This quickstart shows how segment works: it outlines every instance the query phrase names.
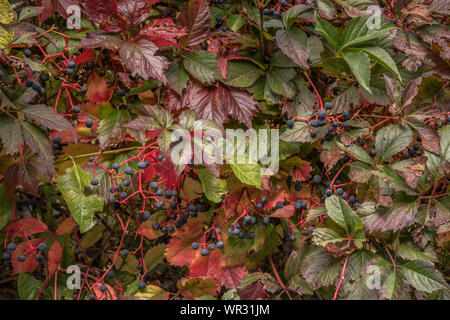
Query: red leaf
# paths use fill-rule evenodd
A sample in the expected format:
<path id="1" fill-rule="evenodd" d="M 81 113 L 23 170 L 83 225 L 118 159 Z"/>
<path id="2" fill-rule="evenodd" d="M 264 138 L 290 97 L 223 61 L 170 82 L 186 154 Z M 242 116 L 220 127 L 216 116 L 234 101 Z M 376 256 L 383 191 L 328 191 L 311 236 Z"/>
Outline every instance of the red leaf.
<path id="1" fill-rule="evenodd" d="M 202 42 L 206 39 L 208 35 L 211 22 L 210 12 L 208 2 L 207 0 L 190 0 L 187 6 L 181 13 L 179 17 L 179 21 L 182 26 L 186 29 L 187 33 L 185 37 L 185 43 L 190 46 L 196 45 Z"/>
<path id="2" fill-rule="evenodd" d="M 236 288 L 247 273 L 245 265 L 239 266 L 226 266 L 222 251 L 214 250 L 207 256 L 201 256 L 198 251 L 196 257 L 190 265 L 190 271 L 189 278 L 200 277 L 211 277 L 217 280 L 217 281 L 220 286 L 224 286 L 228 288 Z"/>
<path id="3" fill-rule="evenodd" d="M 217 58 L 217 66 L 219 69 L 223 78 L 226 79 L 227 75 L 227 70 L 229 60 L 240 59 L 248 59 L 237 54 L 239 47 L 237 46 L 232 46 L 228 43 L 223 44 L 220 40 L 214 39 L 210 44 L 208 49 L 216 54 Z"/>
<path id="4" fill-rule="evenodd" d="M 113 288 L 110 286 L 106 284 L 103 284 L 106 286 L 107 290 L 104 292 L 101 291 L 100 288 L 103 285 L 100 283 L 96 283 L 92 288 L 98 300 L 102 300 L 105 298 L 107 298 L 109 300 L 117 300 L 117 295 Z"/>
<path id="5" fill-rule="evenodd" d="M 161 236 L 163 234 L 159 231 L 155 231 L 152 227 L 152 221 L 148 220 L 141 224 L 137 232 L 139 234 L 143 234 L 147 239 L 152 240 L 153 240 Z"/>
<path id="6" fill-rule="evenodd" d="M 119 49 L 120 55 L 123 63 L 132 74 L 137 74 L 146 80 L 153 78 L 165 83 L 167 82 L 165 72 L 170 64 L 165 56 L 156 56 L 155 54 L 158 48 L 155 44 L 145 39 L 142 39 L 135 42 L 127 41 L 122 42 Z"/>
<path id="7" fill-rule="evenodd" d="M 174 165 L 169 154 L 169 156 L 164 159 L 161 161 L 156 162 L 156 171 L 160 178 L 160 181 L 164 181 L 162 183 L 166 188 L 175 189 L 177 185 L 177 176 L 176 174 Z"/>
<path id="8" fill-rule="evenodd" d="M 206 218 L 202 216 L 195 219 L 190 219 L 182 228 L 177 230 L 173 235 L 170 241 L 166 247 L 165 255 L 170 264 L 177 266 L 181 266 L 190 264 L 193 261 L 198 252 L 192 249 L 192 242 L 198 242 L 202 239 L 203 233 L 203 224 L 206 220 Z"/>
<path id="9" fill-rule="evenodd" d="M 254 282 L 243 289 L 239 291 L 239 295 L 242 300 L 257 300 L 264 299 L 266 296 L 265 289 L 264 291 L 264 286 L 259 282 Z"/>
<path id="10" fill-rule="evenodd" d="M 78 66 L 78 64 L 82 64 L 91 60 L 94 56 L 94 50 L 92 49 L 85 49 L 81 54 L 76 57 L 75 62 Z"/>
<path id="11" fill-rule="evenodd" d="M 111 92 L 107 85 L 106 81 L 96 73 L 94 71 L 89 77 L 87 85 L 88 90 L 86 94 L 87 98 L 92 102 L 98 104 L 109 101 Z"/>
<path id="12" fill-rule="evenodd" d="M 76 221 L 74 220 L 72 216 L 70 216 L 61 222 L 58 226 L 55 232 L 56 237 L 57 236 L 60 236 L 68 234 L 72 232 L 73 230 L 77 225 Z"/>
<path id="13" fill-rule="evenodd" d="M 13 223 L 5 229 L 5 231 L 14 235 L 14 237 L 23 237 L 25 232 L 26 237 L 27 236 L 38 233 L 47 232 L 49 231 L 47 226 L 41 221 L 35 218 L 29 217 L 31 218 L 26 218 L 19 220 L 15 223 Z"/>
<path id="14" fill-rule="evenodd" d="M 132 26 L 136 26 L 142 23 L 149 17 L 149 13 L 150 3 L 145 0 L 122 0 L 117 5 L 118 9 L 122 15 L 126 18 L 128 23 Z"/>
<path id="15" fill-rule="evenodd" d="M 295 210 L 294 205 L 287 205 L 280 209 L 277 209 L 271 216 L 271 217 L 276 218 L 288 218 L 295 214 Z"/>
<path id="16" fill-rule="evenodd" d="M 221 86 L 217 87 L 204 87 L 196 83 L 191 83 L 187 89 L 188 100 L 190 109 L 196 111 L 198 118 L 211 120 L 221 125 L 229 121 L 229 116 L 247 125 L 250 129 L 252 126 L 251 120 L 254 112 L 257 108 L 257 102 L 253 99 L 252 95 L 247 92 L 236 89 L 232 89 Z"/>
<path id="17" fill-rule="evenodd" d="M 146 26 L 141 30 L 140 35 L 144 37 L 158 46 L 170 46 L 178 44 L 176 38 L 180 37 L 186 34 L 185 29 L 177 27 L 171 18 L 166 18 L 164 19 L 157 19 L 153 21 L 153 23 Z"/>
<path id="18" fill-rule="evenodd" d="M 48 266 L 49 274 L 52 275 L 56 272 L 62 260 L 63 256 L 63 250 L 61 246 L 58 241 L 55 240 L 51 248 L 48 253 Z"/>
<path id="19" fill-rule="evenodd" d="M 91 21 L 101 24 L 104 29 L 109 32 L 118 31 L 122 28 L 122 30 L 125 26 L 126 21 L 120 14 L 117 7 L 116 1 L 112 0 L 83 0 L 82 3 L 84 10 L 85 14 L 89 17 Z M 120 28 L 116 25 L 120 23 Z"/>
<path id="20" fill-rule="evenodd" d="M 306 181 L 309 179 L 310 173 L 312 169 L 310 162 L 304 161 L 301 164 L 296 166 L 293 172 L 292 178 L 293 176 L 293 181 Z"/>
<path id="21" fill-rule="evenodd" d="M 16 250 L 12 251 L 11 256 L 11 261 L 13 268 L 13 274 L 18 274 L 24 272 L 32 273 L 39 265 L 35 255 L 37 250 L 29 251 L 30 248 L 28 241 L 25 240 L 17 245 Z M 46 239 L 38 238 L 40 239 L 31 239 L 30 241 L 31 245 L 35 248 L 41 243 L 46 241 Z M 23 254 L 26 258 L 24 262 L 19 262 L 17 257 Z"/>

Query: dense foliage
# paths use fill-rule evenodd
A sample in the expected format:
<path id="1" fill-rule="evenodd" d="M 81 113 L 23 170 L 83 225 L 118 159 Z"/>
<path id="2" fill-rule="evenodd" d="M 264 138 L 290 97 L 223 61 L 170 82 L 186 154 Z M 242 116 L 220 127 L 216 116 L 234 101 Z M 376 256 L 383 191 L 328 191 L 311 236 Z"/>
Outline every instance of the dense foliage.
<path id="1" fill-rule="evenodd" d="M 450 117 L 448 1 L 376 0 L 233 1 L 229 0 L 56 0 L 0 1 L 0 240 L 2 244 L 0 299 L 449 299 L 450 184 Z M 198 151 L 186 164 L 174 163 L 172 151 L 184 140 L 174 133 L 184 130 L 197 150 L 206 151 L 215 141 L 203 138 L 204 130 L 240 129 L 261 133 L 271 129 L 279 129 L 279 170 L 267 171 L 267 155 L 253 161 L 219 163 L 200 161 Z M 72 264 L 81 269 L 81 288 L 70 288 L 66 285 Z M 81 6 L 81 28 L 67 28 L 74 11 L 67 10 L 70 5 Z M 247 137 L 240 147 L 246 151 L 257 145 Z M 376 7 L 381 12 L 377 26 Z"/>

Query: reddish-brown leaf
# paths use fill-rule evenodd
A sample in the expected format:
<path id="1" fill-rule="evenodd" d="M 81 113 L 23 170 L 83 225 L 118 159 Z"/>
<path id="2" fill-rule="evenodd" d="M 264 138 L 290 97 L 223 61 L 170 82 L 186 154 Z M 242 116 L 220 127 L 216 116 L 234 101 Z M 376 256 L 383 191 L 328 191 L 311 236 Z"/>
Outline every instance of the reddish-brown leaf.
<path id="1" fill-rule="evenodd" d="M 117 300 L 117 295 L 113 288 L 109 285 L 107 284 L 103 284 L 106 286 L 107 290 L 104 292 L 101 291 L 100 288 L 102 285 L 101 283 L 97 282 L 92 288 L 98 300 L 102 300 L 105 298 L 107 298 L 109 300 Z"/>
<path id="2" fill-rule="evenodd" d="M 294 181 L 306 181 L 309 179 L 311 170 L 312 170 L 311 163 L 306 161 L 302 161 L 302 163 L 298 165 L 297 165 L 293 171 L 293 176 L 292 174 L 293 180 Z"/>
<path id="3" fill-rule="evenodd" d="M 87 86 L 88 90 L 86 94 L 87 98 L 92 102 L 98 104 L 109 101 L 111 92 L 107 85 L 106 81 L 95 72 L 94 72 L 89 76 Z"/>
<path id="4" fill-rule="evenodd" d="M 184 8 L 179 17 L 179 22 L 187 32 L 187 34 L 184 38 L 184 43 L 190 46 L 196 45 L 204 41 L 207 37 L 209 32 L 211 21 L 209 6 L 207 0 L 190 0 L 186 8 Z"/>
<path id="5" fill-rule="evenodd" d="M 72 216 L 69 216 L 69 217 L 63 220 L 58 226 L 55 232 L 56 237 L 57 236 L 60 236 L 68 234 L 72 232 L 73 230 L 77 225 L 76 221 L 74 220 Z"/>
<path id="6" fill-rule="evenodd" d="M 55 240 L 51 248 L 48 253 L 48 266 L 49 274 L 52 275 L 56 272 L 62 260 L 63 256 L 63 250 L 61 246 L 57 240 Z"/>
<path id="7" fill-rule="evenodd" d="M 277 209 L 271 216 L 271 217 L 276 218 L 289 218 L 293 215 L 295 214 L 295 210 L 294 205 L 287 205 L 280 209 Z"/>
<path id="8" fill-rule="evenodd" d="M 13 269 L 13 274 L 18 274 L 24 272 L 32 273 L 39 265 L 35 255 L 37 250 L 29 251 L 30 247 L 28 241 L 25 240 L 17 245 L 16 250 L 12 251 L 11 256 L 11 261 Z M 39 238 L 37 239 L 31 239 L 30 241 L 31 245 L 35 248 L 41 243 L 46 241 L 46 239 Z M 24 262 L 19 262 L 17 257 L 23 254 L 26 258 Z"/>
<path id="9" fill-rule="evenodd" d="M 201 256 L 199 251 L 194 260 L 190 265 L 190 271 L 189 278 L 202 277 L 211 277 L 215 279 L 220 286 L 224 286 L 228 288 L 236 288 L 247 273 L 245 265 L 239 266 L 226 266 L 222 251 L 214 250 L 207 256 Z"/>
<path id="10" fill-rule="evenodd" d="M 16 221 L 18 222 L 13 223 L 4 230 L 9 233 L 14 235 L 14 237 L 22 237 L 25 235 L 27 236 L 35 234 L 49 231 L 47 226 L 41 221 L 35 218 L 31 217 L 30 218 L 26 218 Z"/>
<path id="11" fill-rule="evenodd" d="M 442 155 L 442 153 L 440 145 L 440 138 L 439 134 L 435 130 L 428 128 L 423 128 L 417 127 L 419 128 L 416 128 L 420 135 L 422 139 L 422 144 L 425 150 L 427 150 L 434 153 L 438 155 Z"/>
<path id="12" fill-rule="evenodd" d="M 163 19 L 156 19 L 150 24 L 146 26 L 141 30 L 140 35 L 145 37 L 148 40 L 152 42 L 159 47 L 164 46 L 170 46 L 178 44 L 176 39 L 186 34 L 185 30 L 179 27 L 175 24 L 171 18 L 167 18 Z"/>

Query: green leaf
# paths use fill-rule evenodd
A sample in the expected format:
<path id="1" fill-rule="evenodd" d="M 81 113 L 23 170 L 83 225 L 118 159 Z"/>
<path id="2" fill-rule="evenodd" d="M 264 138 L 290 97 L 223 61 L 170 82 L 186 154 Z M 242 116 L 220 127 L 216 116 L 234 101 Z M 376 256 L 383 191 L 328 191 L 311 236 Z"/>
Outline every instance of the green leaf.
<path id="1" fill-rule="evenodd" d="M 62 194 L 64 199 L 68 205 L 70 211 L 75 220 L 79 224 L 81 233 L 87 232 L 96 224 L 94 220 L 94 213 L 103 211 L 104 201 L 99 195 L 92 195 L 88 196 L 84 195 L 85 187 L 90 186 L 90 183 L 92 176 L 75 164 L 72 168 L 66 170 L 66 175 L 58 179 L 57 185 Z"/>
<path id="2" fill-rule="evenodd" d="M 54 111 L 54 109 L 45 105 L 31 105 L 21 110 L 28 120 L 34 121 L 49 128 L 50 129 L 58 131 L 64 131 L 68 130 L 73 132 L 75 137 L 75 131 L 73 127 L 61 114 Z"/>
<path id="3" fill-rule="evenodd" d="M 122 125 L 130 120 L 130 113 L 126 110 L 120 110 L 114 109 L 105 119 L 101 120 L 98 130 L 98 137 L 101 149 L 103 149 L 107 147 L 112 144 L 118 143 L 124 138 L 127 133 L 127 129 Z"/>
<path id="4" fill-rule="evenodd" d="M 315 30 L 320 33 L 333 45 L 335 49 L 339 48 L 341 44 L 341 31 L 330 23 L 320 18 L 316 10 L 314 14 L 315 16 Z"/>
<path id="5" fill-rule="evenodd" d="M 9 222 L 12 219 L 13 215 L 13 210 L 11 197 L 7 194 L 5 184 L 1 183 L 3 184 L 0 184 L 0 230 L 4 228 Z"/>
<path id="6" fill-rule="evenodd" d="M 300 4 L 293 6 L 283 14 L 282 20 L 283 24 L 286 29 L 289 29 L 296 20 L 298 20 L 300 15 L 304 12 L 309 9 L 309 7 L 303 4 Z"/>
<path id="7" fill-rule="evenodd" d="M 291 68 L 273 68 L 267 73 L 266 78 L 268 83 L 273 92 L 288 98 L 293 98 L 296 93 L 294 84 L 290 81 L 295 77 L 296 73 L 295 70 Z"/>
<path id="8" fill-rule="evenodd" d="M 339 274 L 340 267 L 340 260 L 335 258 L 329 254 L 321 247 L 317 247 L 308 254 L 305 258 L 303 263 L 301 267 L 301 274 L 309 284 L 311 289 L 316 290 L 321 287 L 325 286 L 329 286 L 333 284 L 336 280 Z"/>
<path id="9" fill-rule="evenodd" d="M 393 268 L 389 275 L 387 277 L 384 281 L 380 289 L 380 292 L 381 298 L 385 299 L 394 300 L 398 299 L 400 288 L 401 290 L 401 284 L 402 278 L 401 280 L 399 273 L 401 272 L 397 269 Z"/>
<path id="10" fill-rule="evenodd" d="M 14 32 L 6 29 L 0 25 L 0 49 L 5 47 L 13 40 L 14 36 Z"/>
<path id="11" fill-rule="evenodd" d="M 361 47 L 360 49 L 367 53 L 369 55 L 370 59 L 376 62 L 381 65 L 388 70 L 395 74 L 400 81 L 402 81 L 402 78 L 395 62 L 389 54 L 383 49 L 379 47 Z M 354 49 L 357 50 L 359 49 Z"/>
<path id="12" fill-rule="evenodd" d="M 377 38 L 383 36 L 395 27 L 386 21 L 382 19 L 381 24 L 379 29 L 374 29 L 370 30 L 367 24 L 370 24 L 372 17 L 364 15 L 350 20 L 349 24 L 346 27 L 342 35 L 342 44 L 339 50 L 340 51 L 348 47 L 357 45 Z"/>
<path id="13" fill-rule="evenodd" d="M 442 153 L 442 158 L 448 161 L 450 161 L 450 124 L 448 124 L 439 129 L 439 133 L 441 138 L 440 140 L 440 144 Z"/>
<path id="14" fill-rule="evenodd" d="M 397 255 L 406 260 L 412 261 L 415 260 L 421 260 L 433 262 L 433 261 L 437 261 L 437 258 L 435 254 L 431 248 L 429 247 L 426 248 L 425 251 L 421 251 L 410 242 L 406 242 L 408 243 L 400 243 L 398 247 Z"/>
<path id="15" fill-rule="evenodd" d="M 245 20 L 242 15 L 238 14 L 234 14 L 229 17 L 227 22 L 228 26 L 228 27 L 231 31 L 236 32 L 245 24 Z"/>
<path id="16" fill-rule="evenodd" d="M 348 203 L 338 195 L 333 195 L 325 200 L 325 204 L 327 211 L 328 216 L 341 227 L 349 233 L 347 234 L 353 234 L 362 229 L 363 225 L 361 220 L 357 214 L 353 211 Z M 328 236 L 332 236 L 329 233 Z"/>
<path id="17" fill-rule="evenodd" d="M 360 85 L 370 93 L 372 93 L 370 86 L 370 61 L 368 55 L 361 51 L 346 50 L 348 51 L 343 52 L 343 57 L 346 62 L 350 68 L 353 74 Z"/>
<path id="18" fill-rule="evenodd" d="M 23 138 L 19 122 L 3 113 L 0 113 L 0 135 L 3 146 L 8 154 L 12 154 L 17 153 L 23 141 Z"/>
<path id="19" fill-rule="evenodd" d="M 217 57 L 213 52 L 209 51 L 205 51 L 195 51 L 186 56 L 183 61 L 185 69 L 195 78 L 201 82 L 209 84 L 216 80 L 216 71 Z"/>
<path id="20" fill-rule="evenodd" d="M 43 282 L 34 278 L 31 274 L 23 272 L 19 274 L 18 281 L 18 292 L 20 300 L 35 300 L 41 289 L 43 285 Z"/>
<path id="21" fill-rule="evenodd" d="M 10 4 L 7 0 L 0 0 L 0 23 L 6 25 L 12 22 L 14 18 L 14 13 Z"/>
<path id="22" fill-rule="evenodd" d="M 373 160 L 367 152 L 362 148 L 354 144 L 351 144 L 351 145 L 347 147 L 342 144 L 343 143 L 337 142 L 336 143 L 340 149 L 348 153 L 353 157 L 358 160 L 364 162 L 368 164 L 374 164 Z"/>
<path id="23" fill-rule="evenodd" d="M 408 127 L 402 128 L 397 124 L 395 125 L 390 125 L 379 130 L 376 136 L 375 142 L 376 144 L 376 150 L 380 164 L 383 162 L 404 149 L 410 145 L 413 139 L 413 131 Z"/>
<path id="24" fill-rule="evenodd" d="M 425 261 L 417 260 L 406 263 L 401 266 L 408 281 L 412 286 L 418 290 L 423 291 L 430 293 L 437 290 L 449 290 L 448 286 L 441 273 L 433 268 L 433 264 Z"/>
<path id="25" fill-rule="evenodd" d="M 206 168 L 204 169 L 198 169 L 198 175 L 200 180 L 206 197 L 211 201 L 219 204 L 222 200 L 222 195 L 228 194 L 227 188 L 226 181 L 218 178 L 208 169 Z"/>
<path id="26" fill-rule="evenodd" d="M 262 73 L 262 70 L 252 63 L 248 61 L 230 61 L 228 64 L 228 70 L 227 77 L 222 82 L 228 85 L 242 88 L 246 88 L 254 84 L 257 79 L 259 78 Z"/>
<path id="27" fill-rule="evenodd" d="M 306 35 L 301 29 L 297 28 L 292 28 L 288 30 L 278 30 L 276 33 L 276 40 L 277 44 L 285 55 L 292 59 L 296 63 L 301 67 L 305 69 L 309 69 L 308 62 L 308 43 Z"/>
<path id="28" fill-rule="evenodd" d="M 186 71 L 183 66 L 179 61 L 175 60 L 170 65 L 166 73 L 166 77 L 168 81 L 169 86 L 179 94 L 181 95 L 184 88 L 185 89 L 186 88 L 189 77 L 188 73 Z"/>
<path id="29" fill-rule="evenodd" d="M 333 230 L 326 228 L 316 228 L 318 229 L 314 229 L 312 241 L 315 245 L 322 246 L 332 243 L 342 242 L 348 240 L 348 236 L 346 235 L 341 234 Z"/>
<path id="30" fill-rule="evenodd" d="M 317 3 L 318 8 L 320 16 L 321 16 L 326 19 L 330 20 L 335 18 L 336 16 L 336 10 L 333 4 L 328 0 L 318 0 Z"/>
<path id="31" fill-rule="evenodd" d="M 242 182 L 250 186 L 253 186 L 261 190 L 262 178 L 261 166 L 257 163 L 253 164 L 249 162 L 247 156 L 241 164 L 235 163 L 231 164 L 230 162 L 230 167 L 238 179 Z"/>

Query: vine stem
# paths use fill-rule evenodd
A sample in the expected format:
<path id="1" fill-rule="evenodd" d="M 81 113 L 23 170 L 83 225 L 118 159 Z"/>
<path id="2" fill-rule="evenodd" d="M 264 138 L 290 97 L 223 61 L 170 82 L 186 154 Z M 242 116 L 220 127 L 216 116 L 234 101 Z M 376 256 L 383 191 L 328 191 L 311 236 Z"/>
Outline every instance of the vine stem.
<path id="1" fill-rule="evenodd" d="M 344 279 L 346 267 L 348 262 L 349 256 L 348 254 L 345 260 L 343 268 L 341 273 L 341 277 L 339 283 L 337 287 L 334 295 L 333 300 L 337 300 L 337 296 L 340 288 Z"/>
<path id="2" fill-rule="evenodd" d="M 277 280 L 277 281 L 283 290 L 288 296 L 290 300 L 293 300 L 289 292 L 286 287 L 282 281 L 274 264 L 272 257 L 272 255 L 269 255 L 268 258 L 270 264 Z"/>

